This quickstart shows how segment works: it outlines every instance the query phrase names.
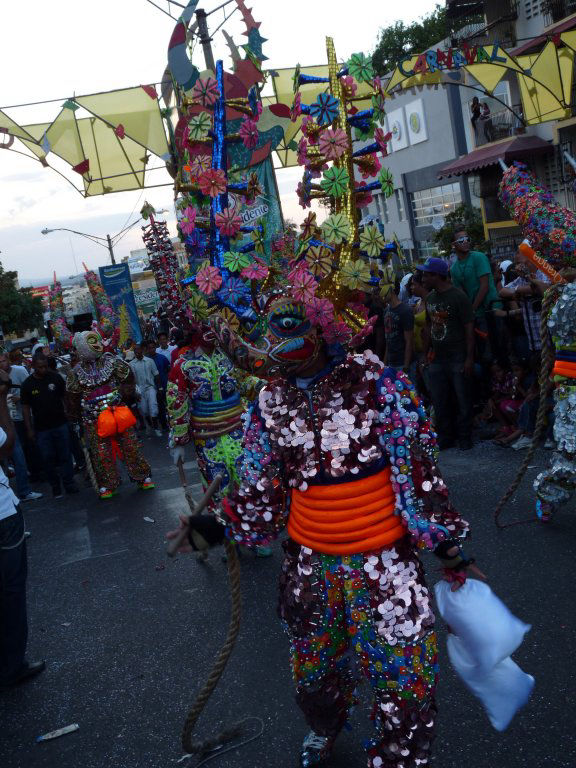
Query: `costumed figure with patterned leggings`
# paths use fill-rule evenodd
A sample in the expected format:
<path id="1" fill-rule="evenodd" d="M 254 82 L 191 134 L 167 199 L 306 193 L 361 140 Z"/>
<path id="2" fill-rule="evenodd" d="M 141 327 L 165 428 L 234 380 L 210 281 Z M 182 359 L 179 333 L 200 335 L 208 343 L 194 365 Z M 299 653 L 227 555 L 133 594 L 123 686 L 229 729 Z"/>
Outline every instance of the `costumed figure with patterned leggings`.
<path id="1" fill-rule="evenodd" d="M 218 344 L 237 366 L 268 380 L 245 417 L 244 452 L 239 485 L 223 503 L 217 517 L 195 516 L 181 520 L 192 549 L 228 538 L 248 546 L 267 545 L 285 529 L 288 534 L 280 583 L 279 613 L 290 639 L 297 701 L 310 728 L 299 757 L 304 768 L 325 762 L 356 701 L 357 667 L 372 687 L 375 734 L 366 747 L 369 768 L 413 768 L 429 764 L 436 715 L 435 692 L 438 670 L 434 617 L 418 551 L 427 548 L 439 556 L 456 588 L 463 582 L 469 564 L 458 544 L 469 528 L 452 506 L 436 462 L 436 441 L 425 412 L 408 377 L 385 365 L 373 354 L 346 351 L 361 344 L 374 325 L 359 301 L 359 292 L 380 281 L 370 270 L 368 259 L 380 260 L 387 247 L 381 231 L 373 224 L 360 231 L 356 209 L 372 189 L 394 187 L 387 172 L 374 184 L 355 185 L 354 163 L 376 175 L 379 167 L 376 155 L 384 136 L 356 157 L 353 153 L 351 130 L 356 125 L 373 134 L 379 93 L 373 93 L 376 106 L 349 116 L 347 105 L 356 91 L 354 78 L 371 79 L 369 58 L 356 54 L 344 69 L 338 65 L 331 39 L 327 39 L 330 78 L 321 79 L 323 91 L 312 106 L 304 105 L 298 91 L 293 112 L 314 115 L 304 126 L 314 141 L 309 147 L 306 138 L 299 154 L 307 170 L 298 191 L 302 200 L 331 195 L 333 212 L 320 228 L 312 212 L 304 222 L 288 271 L 257 255 L 245 266 L 213 257 L 210 265 L 197 273 L 196 284 L 222 311 L 211 320 Z M 233 320 L 225 291 L 230 286 L 248 300 L 237 302 Z M 312 184 L 309 168 L 326 169 L 328 160 L 333 162 L 318 186 Z M 310 80 L 296 71 L 295 86 L 306 85 Z M 249 290 L 242 292 L 239 285 L 249 282 Z"/>
<path id="2" fill-rule="evenodd" d="M 569 501 L 576 487 L 576 283 L 576 213 L 560 206 L 551 193 L 541 186 L 522 163 L 514 163 L 504 174 L 500 189 L 500 199 L 521 227 L 526 238 L 521 248 L 526 257 L 532 260 L 549 278 L 553 286 L 549 289 L 555 302 L 546 320 L 549 337 L 543 340 L 543 366 L 549 365 L 545 351 L 553 347 L 552 369 L 548 371 L 554 383 L 554 438 L 556 447 L 548 469 L 538 475 L 534 483 L 537 499 L 537 515 L 543 521 L 548 521 L 557 507 Z M 541 401 L 545 400 L 545 393 L 541 393 Z"/>
<path id="3" fill-rule="evenodd" d="M 134 427 L 136 420 L 130 409 L 125 405 L 124 397 L 134 385 L 132 371 L 127 363 L 104 351 L 103 339 L 95 330 L 75 334 L 73 343 L 80 359 L 68 376 L 66 385 L 70 412 L 83 423 L 84 431 L 84 440 L 99 497 L 106 500 L 115 494 L 121 481 L 117 465 L 119 458 L 125 463 L 130 479 L 138 484 L 141 489 L 153 489 L 150 465 L 142 455 L 139 442 Z"/>

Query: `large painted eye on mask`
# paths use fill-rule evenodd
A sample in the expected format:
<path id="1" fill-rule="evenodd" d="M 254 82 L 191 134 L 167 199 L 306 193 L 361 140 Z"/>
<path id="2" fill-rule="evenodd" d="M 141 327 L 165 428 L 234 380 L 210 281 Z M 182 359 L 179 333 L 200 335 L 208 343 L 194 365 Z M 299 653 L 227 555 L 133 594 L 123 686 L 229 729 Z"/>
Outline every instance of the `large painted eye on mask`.
<path id="1" fill-rule="evenodd" d="M 289 338 L 306 335 L 310 331 L 311 325 L 305 314 L 304 309 L 301 305 L 297 305 L 290 303 L 286 303 L 275 308 L 270 314 L 268 318 L 268 324 L 270 331 L 280 338 Z"/>

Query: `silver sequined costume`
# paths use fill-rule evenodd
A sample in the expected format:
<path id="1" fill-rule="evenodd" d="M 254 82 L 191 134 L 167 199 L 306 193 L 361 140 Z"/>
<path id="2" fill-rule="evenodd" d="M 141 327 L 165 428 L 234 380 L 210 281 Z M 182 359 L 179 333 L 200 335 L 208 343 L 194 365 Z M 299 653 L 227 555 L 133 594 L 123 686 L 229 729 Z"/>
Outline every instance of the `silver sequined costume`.
<path id="1" fill-rule="evenodd" d="M 433 548 L 442 537 L 463 537 L 468 527 L 449 503 L 447 490 L 435 462 L 435 440 L 425 413 L 408 379 L 367 353 L 332 362 L 331 369 L 305 385 L 280 378 L 265 386 L 247 419 L 242 484 L 224 507 L 230 537 L 247 545 L 268 544 L 290 520 L 290 489 L 303 491 L 321 484 L 336 489 L 340 483 L 374 475 L 386 467 L 390 467 L 396 514 L 404 523 L 405 535 L 389 547 L 351 555 L 323 554 L 289 538 L 284 544 L 286 554 L 280 582 L 279 612 L 291 640 L 293 673 L 299 705 L 314 733 L 334 738 L 347 720 L 355 695 L 357 667 L 373 687 L 375 736 L 367 746 L 369 768 L 411 768 L 428 765 L 436 710 L 434 700 L 437 669 L 434 617 L 417 550 L 419 546 Z"/>
<path id="2" fill-rule="evenodd" d="M 576 387 L 574 379 L 559 375 L 554 378 L 557 384 L 554 395 L 554 437 L 556 444 L 556 450 L 551 459 L 549 468 L 537 476 L 534 485 L 539 502 L 538 511 L 542 511 L 542 502 L 547 506 L 548 514 L 554 506 L 569 501 L 576 487 Z M 548 326 L 556 348 L 556 364 L 561 368 L 565 363 L 576 365 L 576 284 L 572 283 L 564 287 L 560 296 L 550 315 Z"/>

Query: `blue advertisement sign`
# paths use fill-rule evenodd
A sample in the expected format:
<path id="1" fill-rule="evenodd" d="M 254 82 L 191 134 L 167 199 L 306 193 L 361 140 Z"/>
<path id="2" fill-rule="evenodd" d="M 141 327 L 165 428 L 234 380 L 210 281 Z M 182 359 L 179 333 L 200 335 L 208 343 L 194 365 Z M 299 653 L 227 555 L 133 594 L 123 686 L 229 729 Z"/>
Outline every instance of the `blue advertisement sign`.
<path id="1" fill-rule="evenodd" d="M 100 280 L 104 289 L 117 313 L 120 314 L 120 310 L 123 305 L 126 307 L 131 326 L 132 336 L 133 340 L 138 343 L 142 341 L 142 336 L 131 279 L 129 268 L 127 264 L 121 264 L 119 265 L 114 265 L 99 267 Z"/>

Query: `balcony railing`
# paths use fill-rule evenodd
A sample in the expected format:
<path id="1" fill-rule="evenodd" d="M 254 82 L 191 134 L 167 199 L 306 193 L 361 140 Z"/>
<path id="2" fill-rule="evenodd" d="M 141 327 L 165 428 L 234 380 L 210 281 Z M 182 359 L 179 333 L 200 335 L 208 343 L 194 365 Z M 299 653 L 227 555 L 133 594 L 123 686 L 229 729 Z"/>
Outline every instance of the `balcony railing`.
<path id="1" fill-rule="evenodd" d="M 543 6 L 543 10 L 546 25 L 559 22 L 566 17 L 576 12 L 576 0 L 545 0 Z"/>
<path id="2" fill-rule="evenodd" d="M 490 116 L 487 120 L 479 119 L 475 124 L 475 148 L 497 141 L 526 133 L 526 129 L 519 117 L 515 116 L 520 113 L 521 105 L 515 105 L 512 110 L 505 108 L 491 112 Z"/>

